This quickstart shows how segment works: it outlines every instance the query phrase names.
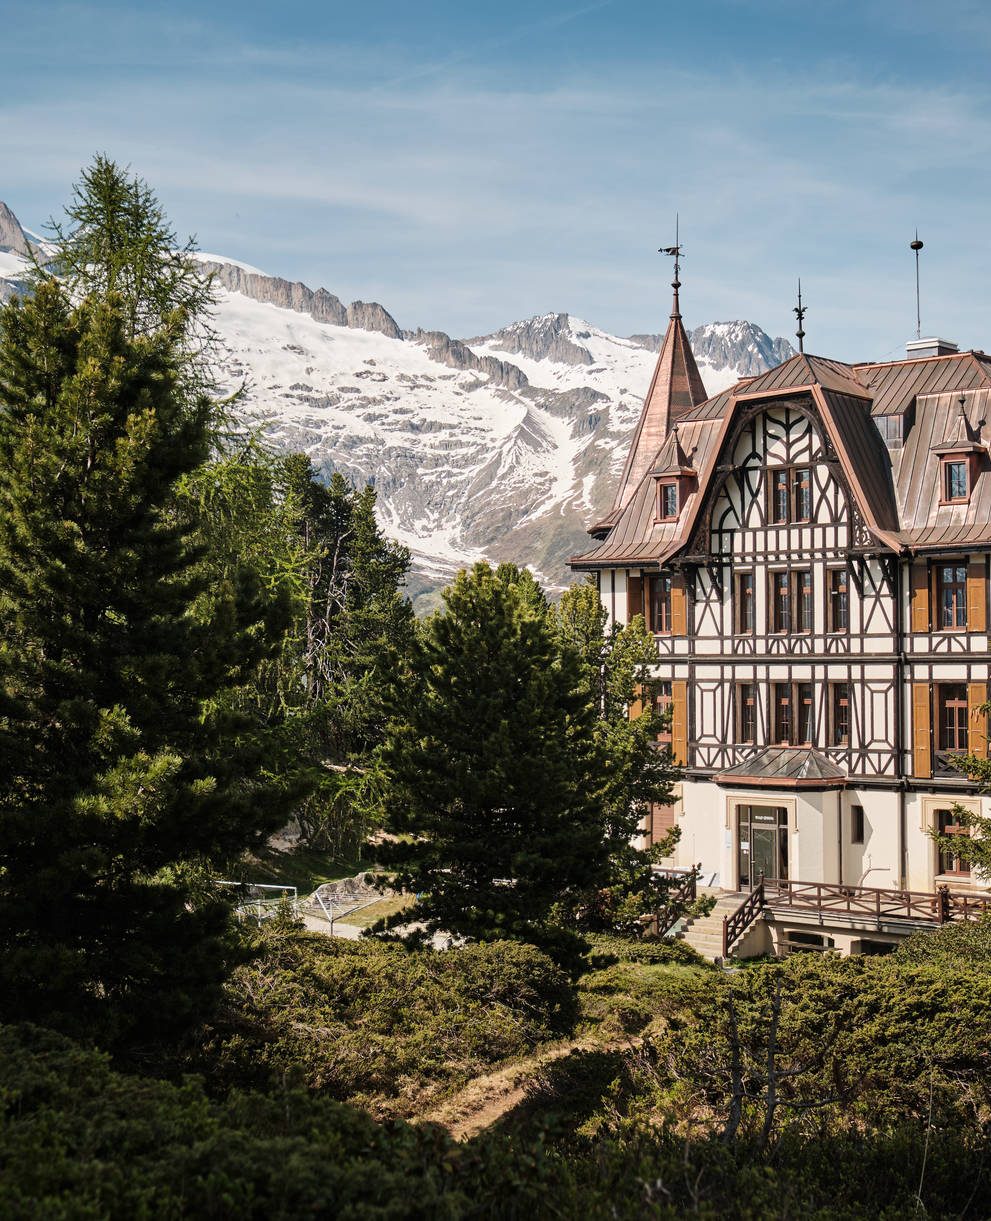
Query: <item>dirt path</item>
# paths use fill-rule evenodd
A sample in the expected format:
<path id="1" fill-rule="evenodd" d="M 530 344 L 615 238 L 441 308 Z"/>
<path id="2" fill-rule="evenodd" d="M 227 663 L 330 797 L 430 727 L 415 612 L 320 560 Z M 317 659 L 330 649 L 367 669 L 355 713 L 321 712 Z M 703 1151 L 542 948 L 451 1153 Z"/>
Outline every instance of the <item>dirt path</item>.
<path id="1" fill-rule="evenodd" d="M 470 1139 L 491 1126 L 525 1099 L 528 1084 L 541 1068 L 578 1050 L 589 1050 L 602 1046 L 594 1040 L 585 1038 L 547 1049 L 528 1059 L 503 1067 L 488 1075 L 474 1079 L 456 1095 L 422 1116 L 422 1120 L 442 1124 L 457 1141 Z"/>

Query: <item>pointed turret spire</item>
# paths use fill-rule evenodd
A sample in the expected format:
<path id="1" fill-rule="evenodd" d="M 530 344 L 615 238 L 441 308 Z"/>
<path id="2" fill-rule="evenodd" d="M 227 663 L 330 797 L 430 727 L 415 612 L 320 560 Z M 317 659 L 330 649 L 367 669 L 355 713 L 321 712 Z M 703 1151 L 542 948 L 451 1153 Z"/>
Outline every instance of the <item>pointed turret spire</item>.
<path id="1" fill-rule="evenodd" d="M 655 459 L 677 420 L 708 398 L 680 314 L 680 259 L 684 256 L 678 238 L 677 220 L 675 246 L 660 248 L 660 252 L 673 256 L 675 260 L 675 273 L 672 285 L 674 292 L 672 311 L 653 376 L 633 438 L 610 517 L 624 506 L 643 477 L 652 467 Z"/>

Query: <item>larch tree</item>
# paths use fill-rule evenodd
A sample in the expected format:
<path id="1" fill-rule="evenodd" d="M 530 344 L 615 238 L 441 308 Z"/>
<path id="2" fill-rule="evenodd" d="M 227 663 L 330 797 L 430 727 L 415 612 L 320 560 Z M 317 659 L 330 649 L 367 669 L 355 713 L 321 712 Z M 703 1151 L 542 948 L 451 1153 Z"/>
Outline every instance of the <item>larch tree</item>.
<path id="1" fill-rule="evenodd" d="M 265 744 L 256 721 L 232 708 L 224 693 L 242 682 L 272 645 L 271 602 L 243 570 L 212 589 L 190 515 L 176 512 L 175 486 L 207 459 L 216 405 L 192 389 L 187 373 L 189 316 L 181 304 L 152 321 L 110 285 L 82 298 L 46 275 L 29 300 L 14 300 L 0 314 L 0 752 L 4 781 L 0 795 L 0 1018 L 37 1020 L 114 1046 L 175 1035 L 209 1009 L 230 966 L 243 954 L 226 907 L 209 884 L 211 868 L 259 842 L 286 817 L 285 793 L 260 778 Z"/>
<path id="2" fill-rule="evenodd" d="M 444 594 L 445 610 L 427 621 L 413 649 L 413 661 L 393 687 L 393 721 L 386 748 L 387 810 L 399 841 L 383 847 L 384 860 L 396 869 L 396 884 L 417 895 L 415 906 L 392 922 L 419 921 L 428 933 L 439 930 L 487 941 L 504 938 L 537 944 L 573 973 L 579 971 L 584 941 L 553 913 L 573 907 L 575 896 L 604 876 L 603 761 L 595 735 L 595 716 L 575 653 L 556 643 L 546 616 L 514 579 L 499 579 L 486 564 L 477 564 L 471 573 L 462 572 Z"/>

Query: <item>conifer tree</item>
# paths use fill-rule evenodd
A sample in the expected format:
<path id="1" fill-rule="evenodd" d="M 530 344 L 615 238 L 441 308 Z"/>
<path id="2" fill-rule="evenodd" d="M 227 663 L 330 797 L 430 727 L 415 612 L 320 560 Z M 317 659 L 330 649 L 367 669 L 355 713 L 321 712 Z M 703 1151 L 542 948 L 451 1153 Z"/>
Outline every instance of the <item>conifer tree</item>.
<path id="1" fill-rule="evenodd" d="M 572 972 L 578 969 L 583 942 L 575 933 L 550 919 L 553 909 L 572 907 L 574 896 L 601 877 L 605 863 L 602 761 L 595 739 L 595 716 L 574 652 L 555 643 L 546 615 L 513 580 L 500 580 L 486 564 L 477 564 L 471 573 L 462 572 L 444 593 L 445 611 L 428 620 L 413 651 L 413 664 L 396 685 L 394 718 L 386 751 L 388 807 L 392 828 L 410 838 L 385 848 L 385 860 L 397 867 L 397 884 L 417 894 L 416 907 L 393 921 L 422 920 L 427 931 L 444 930 L 485 941 L 508 937 L 541 946 Z"/>
<path id="2" fill-rule="evenodd" d="M 159 1037 L 185 1028 L 210 1002 L 237 952 L 225 908 L 205 886 L 209 866 L 255 843 L 285 815 L 273 793 L 258 781 L 260 743 L 250 724 L 227 707 L 222 692 L 242 681 L 268 643 L 258 591 L 231 581 L 218 590 L 205 590 L 200 556 L 173 507 L 176 481 L 207 458 L 212 405 L 203 397 L 189 397 L 179 370 L 186 318 L 173 316 L 148 335 L 135 335 L 130 312 L 116 296 L 73 304 L 56 280 L 47 280 L 28 301 L 13 301 L 0 314 L 0 761 L 0 1018 L 32 1019 L 111 1043 Z"/>

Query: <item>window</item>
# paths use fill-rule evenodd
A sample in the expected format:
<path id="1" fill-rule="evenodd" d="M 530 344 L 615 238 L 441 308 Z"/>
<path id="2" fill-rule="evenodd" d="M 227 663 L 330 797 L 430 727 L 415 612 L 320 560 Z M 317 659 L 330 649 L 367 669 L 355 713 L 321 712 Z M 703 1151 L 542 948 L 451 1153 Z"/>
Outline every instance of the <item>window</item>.
<path id="1" fill-rule="evenodd" d="M 939 565 L 936 570 L 936 582 L 937 623 L 940 630 L 966 627 L 966 584 L 967 570 L 965 565 Z"/>
<path id="2" fill-rule="evenodd" d="M 862 805 L 851 805 L 851 843 L 858 844 L 863 844 L 865 840 L 865 832 L 864 811 Z"/>
<path id="3" fill-rule="evenodd" d="M 938 684 L 937 691 L 938 737 L 940 750 L 947 751 L 966 752 L 968 744 L 968 708 L 966 684 Z"/>
<path id="4" fill-rule="evenodd" d="M 649 581 L 650 617 L 650 627 L 653 632 L 658 633 L 670 634 L 672 630 L 672 578 L 667 576 L 652 576 Z"/>
<path id="5" fill-rule="evenodd" d="M 797 732 L 795 742 L 800 745 L 807 745 L 811 743 L 812 737 L 812 683 L 800 683 L 795 685 L 795 703 L 797 718 Z"/>
<path id="6" fill-rule="evenodd" d="M 811 472 L 809 468 L 797 468 L 792 473 L 793 522 L 808 522 L 811 518 Z"/>
<path id="7" fill-rule="evenodd" d="M 654 710 L 656 714 L 666 716 L 666 723 L 657 736 L 658 742 L 665 745 L 670 745 L 672 740 L 671 725 L 671 711 L 673 699 L 672 694 L 672 682 L 668 680 L 662 680 L 653 685 L 653 698 Z"/>
<path id="8" fill-rule="evenodd" d="M 811 633 L 813 626 L 812 581 L 810 571 L 799 571 L 794 574 L 795 596 L 794 630 L 799 633 Z"/>
<path id="9" fill-rule="evenodd" d="M 831 683 L 832 718 L 831 723 L 831 744 L 836 745 L 849 745 L 850 731 L 849 683 Z"/>
<path id="10" fill-rule="evenodd" d="M 741 743 L 756 743 L 756 686 L 752 683 L 739 683 L 737 691 L 737 740 Z"/>
<path id="11" fill-rule="evenodd" d="M 791 631 L 791 602 L 789 576 L 789 572 L 773 572 L 772 577 L 772 631 L 776 633 L 785 633 Z"/>
<path id="12" fill-rule="evenodd" d="M 937 868 L 939 874 L 954 874 L 962 876 L 970 876 L 971 869 L 969 861 L 963 860 L 957 852 L 940 850 L 937 854 Z M 936 827 L 939 833 L 949 836 L 965 836 L 969 834 L 969 828 L 957 823 L 955 810 L 947 809 L 936 810 Z"/>
<path id="13" fill-rule="evenodd" d="M 848 602 L 847 573 L 845 569 L 831 569 L 829 573 L 829 622 L 828 631 L 835 633 L 848 631 Z"/>
<path id="14" fill-rule="evenodd" d="M 752 634 L 754 630 L 754 575 L 751 571 L 737 574 L 736 581 L 735 622 L 735 630 L 737 634 Z"/>
<path id="15" fill-rule="evenodd" d="M 781 571 L 771 573 L 770 595 L 771 607 L 771 632 L 776 633 L 810 633 L 813 629 L 812 576 L 809 570 L 793 572 Z"/>
<path id="16" fill-rule="evenodd" d="M 788 470 L 776 470 L 771 473 L 771 493 L 770 518 L 773 523 L 786 525 L 789 519 L 788 509 L 789 505 Z"/>
<path id="17" fill-rule="evenodd" d="M 814 723 L 813 712 L 813 684 L 806 682 L 793 683 L 772 683 L 771 688 L 773 740 L 775 745 L 799 745 L 806 746 L 812 744 Z"/>
<path id="18" fill-rule="evenodd" d="M 771 524 L 784 524 L 806 522 L 812 519 L 812 495 L 811 468 L 807 467 L 773 469 L 769 470 L 768 493 L 768 516 Z"/>
<path id="19" fill-rule="evenodd" d="M 678 490 L 676 482 L 658 482 L 658 493 L 657 514 L 658 520 L 674 520 L 679 516 Z"/>
<path id="20" fill-rule="evenodd" d="M 964 503 L 969 500 L 968 461 L 959 459 L 943 460 L 943 502 Z"/>
<path id="21" fill-rule="evenodd" d="M 774 683 L 772 687 L 774 737 L 775 744 L 790 744 L 792 740 L 793 717 L 791 684 L 783 683 Z"/>

